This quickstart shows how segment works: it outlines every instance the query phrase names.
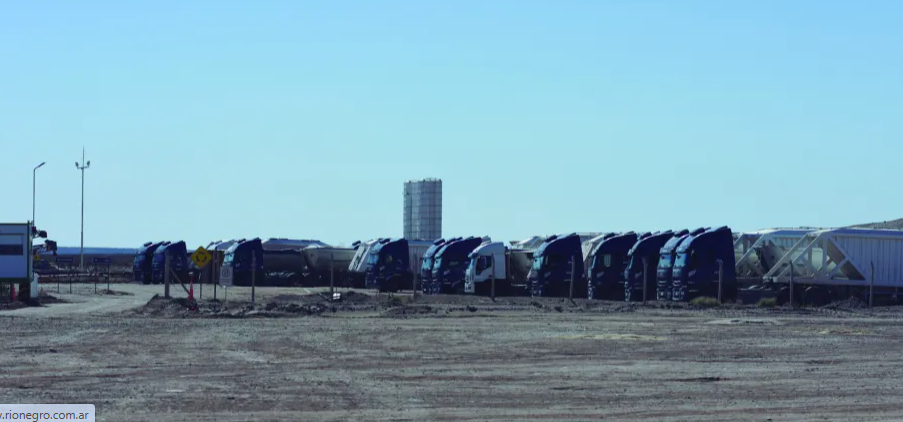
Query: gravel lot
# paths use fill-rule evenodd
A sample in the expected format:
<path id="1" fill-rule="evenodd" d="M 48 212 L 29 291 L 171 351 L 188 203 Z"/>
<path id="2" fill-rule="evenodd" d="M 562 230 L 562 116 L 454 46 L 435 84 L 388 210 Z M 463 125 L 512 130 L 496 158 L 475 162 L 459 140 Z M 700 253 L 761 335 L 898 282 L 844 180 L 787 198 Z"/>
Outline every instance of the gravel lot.
<path id="1" fill-rule="evenodd" d="M 57 295 L 70 303 L 0 312 L 4 338 L 0 346 L 0 393 L 3 402 L 95 403 L 101 421 L 298 421 L 617 420 L 903 420 L 903 364 L 903 309 L 884 308 L 873 310 L 837 307 L 808 310 L 741 308 L 702 309 L 616 303 L 521 298 L 498 301 L 464 297 L 430 297 L 411 303 L 409 296 L 375 298 L 351 293 L 341 304 L 330 304 L 311 294 L 317 289 L 258 289 L 259 306 L 250 308 L 247 289 L 231 288 L 227 305 L 209 302 L 208 285 L 199 312 L 187 311 L 176 302 L 152 299 L 162 286 L 113 285 L 118 294 L 93 294 L 93 286 L 76 286 L 74 293 Z"/>

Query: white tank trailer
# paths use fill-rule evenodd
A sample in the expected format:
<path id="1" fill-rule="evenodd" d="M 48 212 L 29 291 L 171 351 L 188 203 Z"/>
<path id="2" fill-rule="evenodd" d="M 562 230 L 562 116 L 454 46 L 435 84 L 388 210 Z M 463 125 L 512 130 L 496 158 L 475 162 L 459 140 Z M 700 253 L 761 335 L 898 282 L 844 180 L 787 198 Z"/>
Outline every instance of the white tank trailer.
<path id="1" fill-rule="evenodd" d="M 754 268 L 753 273 L 768 269 L 761 278 L 761 283 L 741 292 L 741 299 L 746 303 L 754 301 L 756 296 L 775 296 L 779 304 L 789 302 L 792 293 L 794 303 L 818 306 L 834 301 L 856 298 L 866 302 L 873 300 L 875 304 L 898 303 L 900 289 L 903 285 L 903 231 L 849 228 L 812 230 L 802 235 L 791 230 L 779 230 L 763 234 L 759 241 L 771 235 L 774 250 L 783 250 L 795 235 L 799 237 L 774 264 L 757 267 L 750 264 L 754 259 L 745 259 L 743 263 L 745 269 Z M 769 260 L 774 255 L 766 254 Z"/>

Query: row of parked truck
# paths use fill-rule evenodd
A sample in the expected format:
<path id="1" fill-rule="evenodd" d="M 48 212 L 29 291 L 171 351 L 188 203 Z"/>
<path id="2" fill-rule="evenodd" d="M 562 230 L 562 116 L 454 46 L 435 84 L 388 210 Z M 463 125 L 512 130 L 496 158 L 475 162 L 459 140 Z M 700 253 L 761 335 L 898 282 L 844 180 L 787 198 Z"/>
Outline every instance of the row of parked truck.
<path id="1" fill-rule="evenodd" d="M 788 288 L 795 275 L 801 284 L 794 299 L 818 302 L 863 293 L 863 266 L 842 252 L 845 233 L 807 229 L 774 230 L 750 233 L 734 233 L 727 227 L 639 233 L 573 233 L 506 243 L 494 241 L 487 236 L 418 241 L 401 238 L 383 238 L 354 243 L 351 247 L 335 247 L 316 240 L 244 239 L 212 243 L 206 248 L 214 255 L 212 271 L 201 272 L 190 262 L 184 242 L 146 243 L 135 257 L 135 280 L 146 283 L 161 283 L 168 255 L 170 268 L 179 278 L 198 273 L 198 280 L 238 285 L 264 285 L 330 285 L 396 291 L 416 288 L 426 294 L 467 294 L 508 296 L 533 295 L 632 301 L 645 300 L 684 301 L 701 296 L 747 301 L 775 295 L 781 301 L 790 300 Z M 896 280 L 878 281 L 878 291 L 897 298 Z M 845 234 L 868 238 L 868 230 Z"/>

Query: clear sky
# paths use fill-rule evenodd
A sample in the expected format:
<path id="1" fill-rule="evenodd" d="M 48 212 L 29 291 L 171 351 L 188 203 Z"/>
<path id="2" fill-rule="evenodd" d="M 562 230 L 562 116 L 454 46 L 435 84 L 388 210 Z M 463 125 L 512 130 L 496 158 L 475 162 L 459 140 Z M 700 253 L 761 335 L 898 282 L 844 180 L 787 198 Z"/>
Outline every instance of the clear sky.
<path id="1" fill-rule="evenodd" d="M 741 231 L 777 226 L 837 226 L 903 217 L 903 195 L 899 194 L 903 145 L 903 2 L 799 0 L 675 1 L 671 0 L 249 1 L 206 0 L 128 1 L 0 1 L 0 222 L 20 222 L 31 218 L 31 168 L 46 160 L 37 177 L 37 223 L 62 245 L 78 245 L 80 178 L 74 164 L 87 147 L 85 243 L 90 246 L 133 247 L 150 240 L 185 240 L 192 246 L 235 237 L 317 238 L 335 244 L 402 233 L 402 186 L 405 179 L 436 177 L 444 180 L 444 235 L 488 235 L 501 240 L 570 231 L 652 230 L 725 225 Z"/>

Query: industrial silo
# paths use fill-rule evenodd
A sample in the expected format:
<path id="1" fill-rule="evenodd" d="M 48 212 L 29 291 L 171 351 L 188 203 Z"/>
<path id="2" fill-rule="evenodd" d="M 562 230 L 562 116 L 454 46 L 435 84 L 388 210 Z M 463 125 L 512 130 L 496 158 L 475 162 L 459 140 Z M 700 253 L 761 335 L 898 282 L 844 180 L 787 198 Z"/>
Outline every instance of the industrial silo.
<path id="1" fill-rule="evenodd" d="M 438 179 L 424 179 L 404 182 L 404 237 L 410 240 L 424 240 L 431 241 L 441 238 L 442 218 L 442 181 Z"/>

